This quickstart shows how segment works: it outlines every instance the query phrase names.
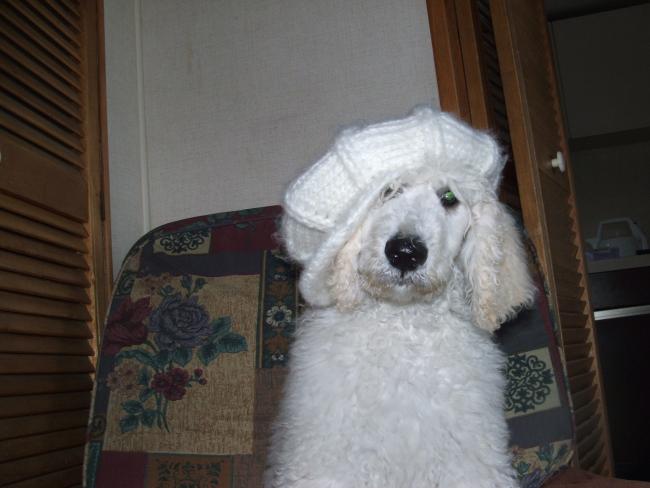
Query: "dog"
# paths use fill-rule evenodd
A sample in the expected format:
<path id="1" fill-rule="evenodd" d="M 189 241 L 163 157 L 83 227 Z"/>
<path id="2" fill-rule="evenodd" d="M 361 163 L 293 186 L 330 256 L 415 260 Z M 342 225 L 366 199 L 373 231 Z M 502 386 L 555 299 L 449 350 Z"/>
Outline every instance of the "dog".
<path id="1" fill-rule="evenodd" d="M 271 439 L 264 485 L 269 488 L 457 488 L 513 488 L 517 485 L 508 450 L 508 433 L 503 411 L 504 357 L 490 334 L 534 299 L 534 288 L 514 219 L 496 198 L 504 157 L 494 138 L 469 127 L 449 115 L 424 107 L 401 119 L 344 131 L 328 153 L 294 182 L 285 195 L 281 235 L 289 256 L 304 267 L 298 287 L 309 307 L 300 320 L 290 354 L 290 366 L 281 408 Z"/>

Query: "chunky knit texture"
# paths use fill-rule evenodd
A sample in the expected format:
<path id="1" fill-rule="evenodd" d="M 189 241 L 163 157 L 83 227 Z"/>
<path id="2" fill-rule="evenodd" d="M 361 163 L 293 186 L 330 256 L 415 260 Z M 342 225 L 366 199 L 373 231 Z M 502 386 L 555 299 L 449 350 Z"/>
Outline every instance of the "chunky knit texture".
<path id="1" fill-rule="evenodd" d="M 289 255 L 304 266 L 300 287 L 304 297 L 311 305 L 325 306 L 331 303 L 326 284 L 326 271 L 331 262 L 377 197 L 383 186 L 403 174 L 429 170 L 440 171 L 466 179 L 470 176 L 485 181 L 486 186 L 496 188 L 503 165 L 503 159 L 498 146 L 490 136 L 476 131 L 449 115 L 425 107 L 415 109 L 409 117 L 358 128 L 352 128 L 342 132 L 328 152 L 290 185 L 284 200 L 283 236 Z"/>

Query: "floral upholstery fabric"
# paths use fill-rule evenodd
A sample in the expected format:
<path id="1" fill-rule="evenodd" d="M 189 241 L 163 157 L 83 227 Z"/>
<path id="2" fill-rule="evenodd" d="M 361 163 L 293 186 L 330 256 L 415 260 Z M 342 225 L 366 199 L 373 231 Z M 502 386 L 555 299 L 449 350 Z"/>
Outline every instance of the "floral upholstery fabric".
<path id="1" fill-rule="evenodd" d="M 119 273 L 104 331 L 86 447 L 85 482 L 87 487 L 185 487 L 261 488 L 269 430 L 281 397 L 291 343 L 300 306 L 296 285 L 298 270 L 283 258 L 273 237 L 281 210 L 279 206 L 198 217 L 166 225 L 147 234 L 133 246 Z M 573 433 L 565 379 L 542 281 L 538 279 L 540 290 L 536 306 L 502 327 L 497 337 L 508 356 L 505 411 L 512 436 L 515 466 L 524 487 L 537 487 L 570 461 L 573 450 Z"/>

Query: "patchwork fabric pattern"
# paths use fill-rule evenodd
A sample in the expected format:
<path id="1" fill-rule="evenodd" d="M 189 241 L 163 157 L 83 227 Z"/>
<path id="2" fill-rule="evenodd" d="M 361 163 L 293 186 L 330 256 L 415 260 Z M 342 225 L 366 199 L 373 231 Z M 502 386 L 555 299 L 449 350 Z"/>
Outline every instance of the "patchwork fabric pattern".
<path id="1" fill-rule="evenodd" d="M 232 481 L 233 469 L 231 457 L 197 456 L 162 454 L 151 454 L 147 464 L 147 488 L 207 487 L 214 488 L 229 488 L 233 486 Z"/>
<path id="2" fill-rule="evenodd" d="M 295 321 L 298 311 L 297 270 L 277 251 L 265 251 L 264 258 L 261 295 L 260 300 L 260 310 L 258 367 L 271 368 L 278 366 L 286 366 L 289 359 L 289 348 L 295 329 Z"/>
<path id="3" fill-rule="evenodd" d="M 535 304 L 531 309 L 521 311 L 515 319 L 503 325 L 497 333 L 497 339 L 508 358 L 505 372 L 507 383 L 504 402 L 504 408 L 509 429 L 513 456 L 513 463 L 522 487 L 537 488 L 559 470 L 570 465 L 573 457 L 575 444 L 571 405 L 567 387 L 566 373 L 558 342 L 559 332 L 547 298 L 547 287 L 541 275 L 532 244 L 528 241 L 530 268 L 538 288 Z"/>
<path id="4" fill-rule="evenodd" d="M 558 390 L 548 348 L 541 348 L 536 350 L 512 354 L 508 358 L 506 369 L 507 384 L 505 397 L 506 401 L 505 409 L 507 418 L 533 413 L 561 406 Z"/>
<path id="5" fill-rule="evenodd" d="M 205 216 L 173 223 L 149 232 L 133 246 L 118 277 L 104 331 L 89 428 L 85 465 L 86 486 L 93 488 L 120 486 L 261 488 L 270 428 L 281 398 L 295 325 L 301 306 L 297 288 L 298 270 L 286 260 L 273 239 L 280 206 Z M 562 365 L 542 280 L 537 278 L 540 291 L 535 308 L 523 312 L 499 331 L 498 339 L 508 358 L 505 410 L 512 439 L 515 466 L 523 487 L 536 487 L 571 460 L 573 449 L 571 414 Z"/>
<path id="6" fill-rule="evenodd" d="M 154 252 L 163 252 L 171 255 L 192 254 L 208 254 L 210 247 L 210 232 L 205 229 L 200 229 L 195 231 L 180 232 L 167 234 L 156 240 L 154 244 Z"/>
<path id="7" fill-rule="evenodd" d="M 514 446 L 513 450 L 515 457 L 514 467 L 519 477 L 522 488 L 531 488 L 540 486 L 562 468 L 566 467 L 567 457 L 571 455 L 572 449 L 572 445 L 571 440 L 564 440 L 525 449 Z"/>

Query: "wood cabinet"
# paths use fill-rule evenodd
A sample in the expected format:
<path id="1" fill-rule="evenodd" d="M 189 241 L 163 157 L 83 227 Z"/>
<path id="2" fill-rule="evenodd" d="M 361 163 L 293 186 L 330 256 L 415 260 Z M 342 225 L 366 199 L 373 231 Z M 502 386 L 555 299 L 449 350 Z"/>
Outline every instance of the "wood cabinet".
<path id="1" fill-rule="evenodd" d="M 650 389 L 647 384 L 650 373 L 650 298 L 650 255 L 612 260 L 591 262 L 589 275 L 600 356 L 612 443 L 613 459 L 616 475 L 622 478 L 650 481 L 650 453 L 646 447 L 650 432 L 650 424 L 647 420 L 647 406 L 650 401 Z"/>

